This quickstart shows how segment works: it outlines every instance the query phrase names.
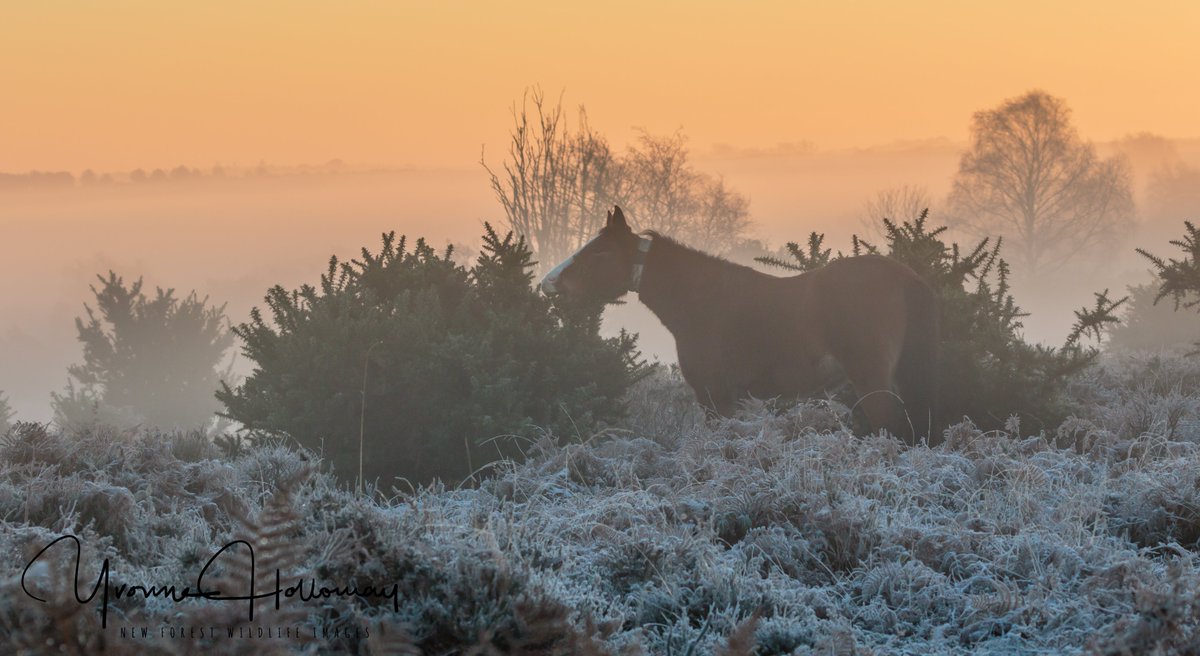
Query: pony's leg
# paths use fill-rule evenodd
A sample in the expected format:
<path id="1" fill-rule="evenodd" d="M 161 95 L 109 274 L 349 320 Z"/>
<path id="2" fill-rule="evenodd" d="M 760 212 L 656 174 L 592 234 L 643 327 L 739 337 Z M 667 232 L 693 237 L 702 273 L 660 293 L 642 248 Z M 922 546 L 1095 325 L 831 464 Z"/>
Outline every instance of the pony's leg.
<path id="1" fill-rule="evenodd" d="M 678 353 L 680 371 L 684 379 L 692 389 L 698 402 L 704 410 L 707 421 L 734 416 L 740 398 L 737 391 L 720 375 L 721 367 L 711 356 L 713 348 L 703 349 L 692 348 L 686 350 L 680 346 Z"/>
<path id="2" fill-rule="evenodd" d="M 885 366 L 881 363 L 868 367 L 857 367 L 846 372 L 858 398 L 857 405 L 863 409 L 873 431 L 885 430 L 911 444 L 912 432 L 903 410 L 903 404 L 893 385 L 893 367 Z"/>
<path id="3" fill-rule="evenodd" d="M 731 391 L 708 387 L 695 389 L 698 401 L 704 409 L 706 420 L 713 421 L 721 418 L 733 416 L 736 412 L 738 398 Z"/>

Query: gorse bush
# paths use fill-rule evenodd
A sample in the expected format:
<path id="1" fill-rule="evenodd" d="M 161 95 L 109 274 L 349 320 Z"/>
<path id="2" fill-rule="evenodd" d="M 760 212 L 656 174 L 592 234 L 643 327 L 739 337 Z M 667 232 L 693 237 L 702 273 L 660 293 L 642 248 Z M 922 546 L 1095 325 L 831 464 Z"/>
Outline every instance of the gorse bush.
<path id="1" fill-rule="evenodd" d="M 1136 249 L 1138 253 L 1149 260 L 1154 268 L 1160 286 L 1153 302 L 1155 303 L 1169 296 L 1173 299 L 1175 309 L 1184 308 L 1194 308 L 1200 304 L 1200 230 L 1191 221 L 1184 221 L 1185 231 L 1183 238 L 1169 242 L 1181 250 L 1184 255 L 1181 259 L 1170 258 L 1164 259 L 1140 248 Z"/>
<path id="2" fill-rule="evenodd" d="M 1157 303 L 1160 287 L 1153 283 L 1128 287 L 1129 301 L 1120 323 L 1108 328 L 1106 347 L 1112 351 L 1156 350 L 1171 348 L 1190 347 L 1200 340 L 1200 317 L 1194 312 L 1179 312 L 1169 303 Z"/>
<path id="3" fill-rule="evenodd" d="M 984 238 L 968 251 L 944 240 L 945 227 L 929 229 L 925 211 L 916 220 L 897 223 L 887 219 L 883 222 L 887 244 L 885 249 L 854 236 L 851 254 L 885 254 L 907 264 L 931 286 L 940 299 L 941 345 L 940 361 L 941 417 L 951 423 L 966 417 L 982 428 L 1002 428 L 1014 414 L 1026 429 L 1055 428 L 1068 412 L 1060 394 L 1064 382 L 1094 361 L 1098 350 L 1080 344 L 1085 336 L 1097 334 L 1101 326 L 1118 321 L 1112 312 L 1125 301 L 1108 299 L 1107 292 L 1096 295 L 1095 306 L 1076 311 L 1077 323 L 1061 349 L 1028 344 L 1021 335 L 1023 313 L 1010 294 L 1010 267 L 1000 256 L 1001 241 Z M 823 235 L 812 233 L 805 248 L 793 242 L 786 245 L 791 261 L 773 257 L 758 258 L 760 262 L 796 271 L 809 271 L 845 255 L 823 246 Z"/>
<path id="4" fill-rule="evenodd" d="M 143 425 L 161 428 L 197 428 L 207 426 L 221 407 L 213 396 L 228 371 L 220 366 L 234 339 L 227 329 L 223 306 L 211 306 L 193 292 L 181 299 L 170 289 L 158 288 L 152 298 L 143 293 L 141 278 L 126 287 L 123 279 L 110 271 L 107 277 L 97 276 L 101 286 L 91 286 L 97 307 L 85 306 L 87 318 L 76 318 L 77 337 L 83 346 L 83 363 L 70 366 L 67 388 L 60 394 L 51 394 L 56 424 L 75 432 L 99 423 L 121 428 Z"/>
<path id="5" fill-rule="evenodd" d="M 435 478 L 458 480 L 500 457 L 520 457 L 523 443 L 545 431 L 568 436 L 581 434 L 622 414 L 622 395 L 641 370 L 634 336 L 599 337 L 599 308 L 559 308 L 531 287 L 531 254 L 523 239 L 499 235 L 487 225 L 481 253 L 470 270 L 453 262 L 451 248 L 440 254 L 420 239 L 410 251 L 406 240 L 387 233 L 377 254 L 363 248 L 361 258 L 344 263 L 333 257 L 318 284 L 288 291 L 277 285 L 266 296 L 269 318 L 254 308 L 250 321 L 234 328 L 256 369 L 237 389 L 226 386 L 218 394 L 230 417 L 242 423 L 253 435 L 282 435 L 323 454 L 343 480 L 355 480 L 361 460 L 366 481 L 379 480 L 386 490 L 398 476 L 420 484 Z"/>
<path id="6" fill-rule="evenodd" d="M 4 393 L 0 391 L 0 435 L 5 434 L 11 427 L 11 421 L 15 413 L 12 409 Z"/>
<path id="7" fill-rule="evenodd" d="M 1200 230 L 1191 221 L 1185 221 L 1183 237 L 1169 242 L 1183 252 L 1183 258 L 1163 258 L 1141 248 L 1135 250 L 1152 264 L 1158 287 L 1145 286 L 1131 290 L 1134 295 L 1134 305 L 1130 308 L 1128 327 L 1123 330 L 1115 330 L 1113 336 L 1117 342 L 1130 348 L 1159 348 L 1188 341 L 1199 347 L 1200 325 L 1194 312 L 1171 314 L 1166 308 L 1158 309 L 1158 303 L 1169 296 L 1173 302 L 1173 310 L 1177 313 L 1181 308 L 1192 310 L 1200 306 Z"/>

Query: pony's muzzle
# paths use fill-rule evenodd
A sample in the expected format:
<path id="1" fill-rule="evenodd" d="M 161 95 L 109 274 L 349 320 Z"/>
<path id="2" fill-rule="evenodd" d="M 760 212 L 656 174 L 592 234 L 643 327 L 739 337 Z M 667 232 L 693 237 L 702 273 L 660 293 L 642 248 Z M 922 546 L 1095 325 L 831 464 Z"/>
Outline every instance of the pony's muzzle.
<path id="1" fill-rule="evenodd" d="M 539 288 L 547 295 L 557 294 L 559 291 L 558 284 L 559 278 L 565 269 L 572 264 L 575 255 L 572 255 L 546 274 L 539 284 Z"/>

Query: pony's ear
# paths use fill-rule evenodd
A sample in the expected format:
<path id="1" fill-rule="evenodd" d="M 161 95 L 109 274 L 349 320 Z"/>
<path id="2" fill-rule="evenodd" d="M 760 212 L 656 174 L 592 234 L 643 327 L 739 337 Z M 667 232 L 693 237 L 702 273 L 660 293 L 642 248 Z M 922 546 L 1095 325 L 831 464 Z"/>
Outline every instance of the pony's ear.
<path id="1" fill-rule="evenodd" d="M 624 230 L 629 230 L 629 228 L 622 211 L 619 206 L 614 206 L 613 210 L 608 213 L 608 215 L 606 227 L 615 227 Z"/>

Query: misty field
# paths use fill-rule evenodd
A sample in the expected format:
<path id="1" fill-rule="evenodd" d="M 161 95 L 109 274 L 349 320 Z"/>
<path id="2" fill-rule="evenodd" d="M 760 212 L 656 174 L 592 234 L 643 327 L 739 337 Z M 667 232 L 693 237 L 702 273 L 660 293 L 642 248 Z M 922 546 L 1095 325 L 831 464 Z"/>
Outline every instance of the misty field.
<path id="1" fill-rule="evenodd" d="M 1200 361 L 1180 356 L 1110 358 L 1078 379 L 1068 391 L 1074 415 L 1055 430 L 1034 433 L 1011 421 L 1006 431 L 981 432 L 966 422 L 950 428 L 943 446 L 907 448 L 889 437 L 853 437 L 846 409 L 828 401 L 775 409 L 760 403 L 721 423 L 703 423 L 685 385 L 664 370 L 635 387 L 625 427 L 590 436 L 551 436 L 527 445 L 528 462 L 481 473 L 477 485 L 416 490 L 378 501 L 338 487 L 314 459 L 278 445 L 224 450 L 201 436 L 88 434 L 66 437 L 29 424 L 18 426 L 0 445 L 1 642 L 5 653 L 268 651 L 515 654 L 622 653 L 691 654 L 1194 653 L 1200 646 L 1196 541 L 1200 538 Z M 77 591 L 87 598 L 107 557 L 111 585 L 188 586 L 219 547 L 242 535 L 256 544 L 258 591 L 299 579 L 333 587 L 355 586 L 359 594 L 306 600 L 261 601 L 251 622 L 245 604 L 111 594 L 103 630 L 100 597 L 81 605 L 71 595 L 73 549 L 53 548 L 23 572 L 38 550 L 64 534 L 77 535 L 83 548 Z M 245 587 L 245 563 L 228 557 L 207 578 Z"/>

